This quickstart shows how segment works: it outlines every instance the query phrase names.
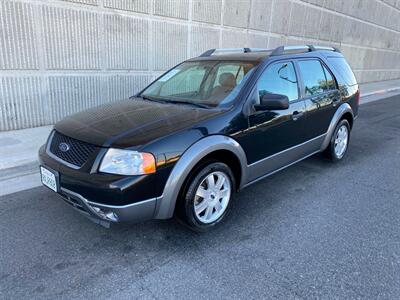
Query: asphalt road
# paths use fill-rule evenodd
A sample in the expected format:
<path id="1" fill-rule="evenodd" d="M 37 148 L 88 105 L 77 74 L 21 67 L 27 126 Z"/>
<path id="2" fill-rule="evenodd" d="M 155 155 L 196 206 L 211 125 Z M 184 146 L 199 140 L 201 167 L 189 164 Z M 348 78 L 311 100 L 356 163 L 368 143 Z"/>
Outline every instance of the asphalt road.
<path id="1" fill-rule="evenodd" d="M 332 164 L 316 156 L 308 159 L 250 187 L 235 196 L 235 207 L 226 223 L 214 231 L 204 234 L 192 233 L 174 221 L 153 221 L 131 226 L 119 226 L 108 229 L 93 224 L 68 207 L 53 192 L 41 187 L 0 198 L 0 298 L 80 299 L 95 298 L 131 299 L 136 298 L 273 298 L 290 299 L 331 298 L 400 299 L 400 95 L 393 98 L 363 105 L 354 129 L 348 155 L 340 164 Z"/>

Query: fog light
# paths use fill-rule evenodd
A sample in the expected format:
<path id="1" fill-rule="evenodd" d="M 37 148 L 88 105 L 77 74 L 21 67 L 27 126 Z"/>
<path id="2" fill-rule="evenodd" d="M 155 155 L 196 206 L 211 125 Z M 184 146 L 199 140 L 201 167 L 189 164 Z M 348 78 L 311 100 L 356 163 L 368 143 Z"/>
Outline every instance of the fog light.
<path id="1" fill-rule="evenodd" d="M 98 208 L 100 207 L 91 206 L 94 211 L 101 217 L 106 220 L 114 221 L 114 222 L 118 221 L 118 215 L 111 211 L 106 211 L 102 209 Z"/>

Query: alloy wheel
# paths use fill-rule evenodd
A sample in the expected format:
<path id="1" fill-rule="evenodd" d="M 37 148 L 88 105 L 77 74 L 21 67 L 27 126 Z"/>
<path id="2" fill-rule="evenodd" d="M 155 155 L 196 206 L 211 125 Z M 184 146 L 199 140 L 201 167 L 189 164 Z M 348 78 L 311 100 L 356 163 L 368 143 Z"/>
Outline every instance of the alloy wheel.
<path id="1" fill-rule="evenodd" d="M 196 191 L 194 202 L 194 212 L 199 221 L 208 224 L 218 220 L 227 209 L 231 195 L 231 181 L 228 175 L 220 171 L 216 171 L 207 175 L 201 182 Z"/>
<path id="2" fill-rule="evenodd" d="M 348 139 L 349 135 L 348 129 L 346 125 L 342 125 L 338 130 L 335 138 L 334 147 L 335 154 L 339 159 L 342 158 L 346 151 L 348 143 Z"/>

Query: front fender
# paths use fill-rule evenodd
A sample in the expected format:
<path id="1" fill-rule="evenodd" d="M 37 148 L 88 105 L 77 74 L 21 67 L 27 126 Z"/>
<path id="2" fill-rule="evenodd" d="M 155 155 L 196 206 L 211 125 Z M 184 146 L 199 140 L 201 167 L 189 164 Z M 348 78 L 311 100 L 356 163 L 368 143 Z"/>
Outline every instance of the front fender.
<path id="1" fill-rule="evenodd" d="M 243 186 L 246 181 L 247 175 L 247 159 L 244 151 L 238 142 L 230 137 L 222 135 L 213 135 L 204 138 L 191 145 L 183 154 L 177 162 L 171 172 L 164 188 L 162 196 L 157 200 L 157 204 L 155 216 L 156 219 L 167 219 L 172 217 L 174 212 L 176 201 L 180 190 L 186 178 L 195 165 L 203 158 L 207 155 L 215 151 L 222 150 L 227 150 L 232 152 L 237 157 L 240 162 L 242 175 L 241 177 L 240 186 Z"/>

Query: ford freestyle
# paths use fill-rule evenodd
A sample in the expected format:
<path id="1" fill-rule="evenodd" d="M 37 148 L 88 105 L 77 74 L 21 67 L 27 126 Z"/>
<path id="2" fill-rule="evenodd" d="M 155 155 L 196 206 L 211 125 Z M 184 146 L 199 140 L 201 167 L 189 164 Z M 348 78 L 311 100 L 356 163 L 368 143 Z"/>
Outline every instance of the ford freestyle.
<path id="1" fill-rule="evenodd" d="M 94 221 L 105 226 L 115 222 L 136 222 L 151 219 L 166 219 L 176 216 L 194 231 L 205 231 L 214 227 L 223 220 L 231 208 L 232 194 L 251 184 L 314 154 L 322 152 L 334 162 L 342 160 L 348 148 L 351 129 L 358 112 L 360 92 L 355 77 L 344 57 L 337 48 L 310 46 L 279 47 L 273 50 L 257 49 L 211 49 L 199 56 L 183 62 L 165 73 L 136 95 L 126 100 L 110 103 L 69 116 L 57 123 L 39 154 L 42 183 L 61 196 L 65 202 Z"/>

